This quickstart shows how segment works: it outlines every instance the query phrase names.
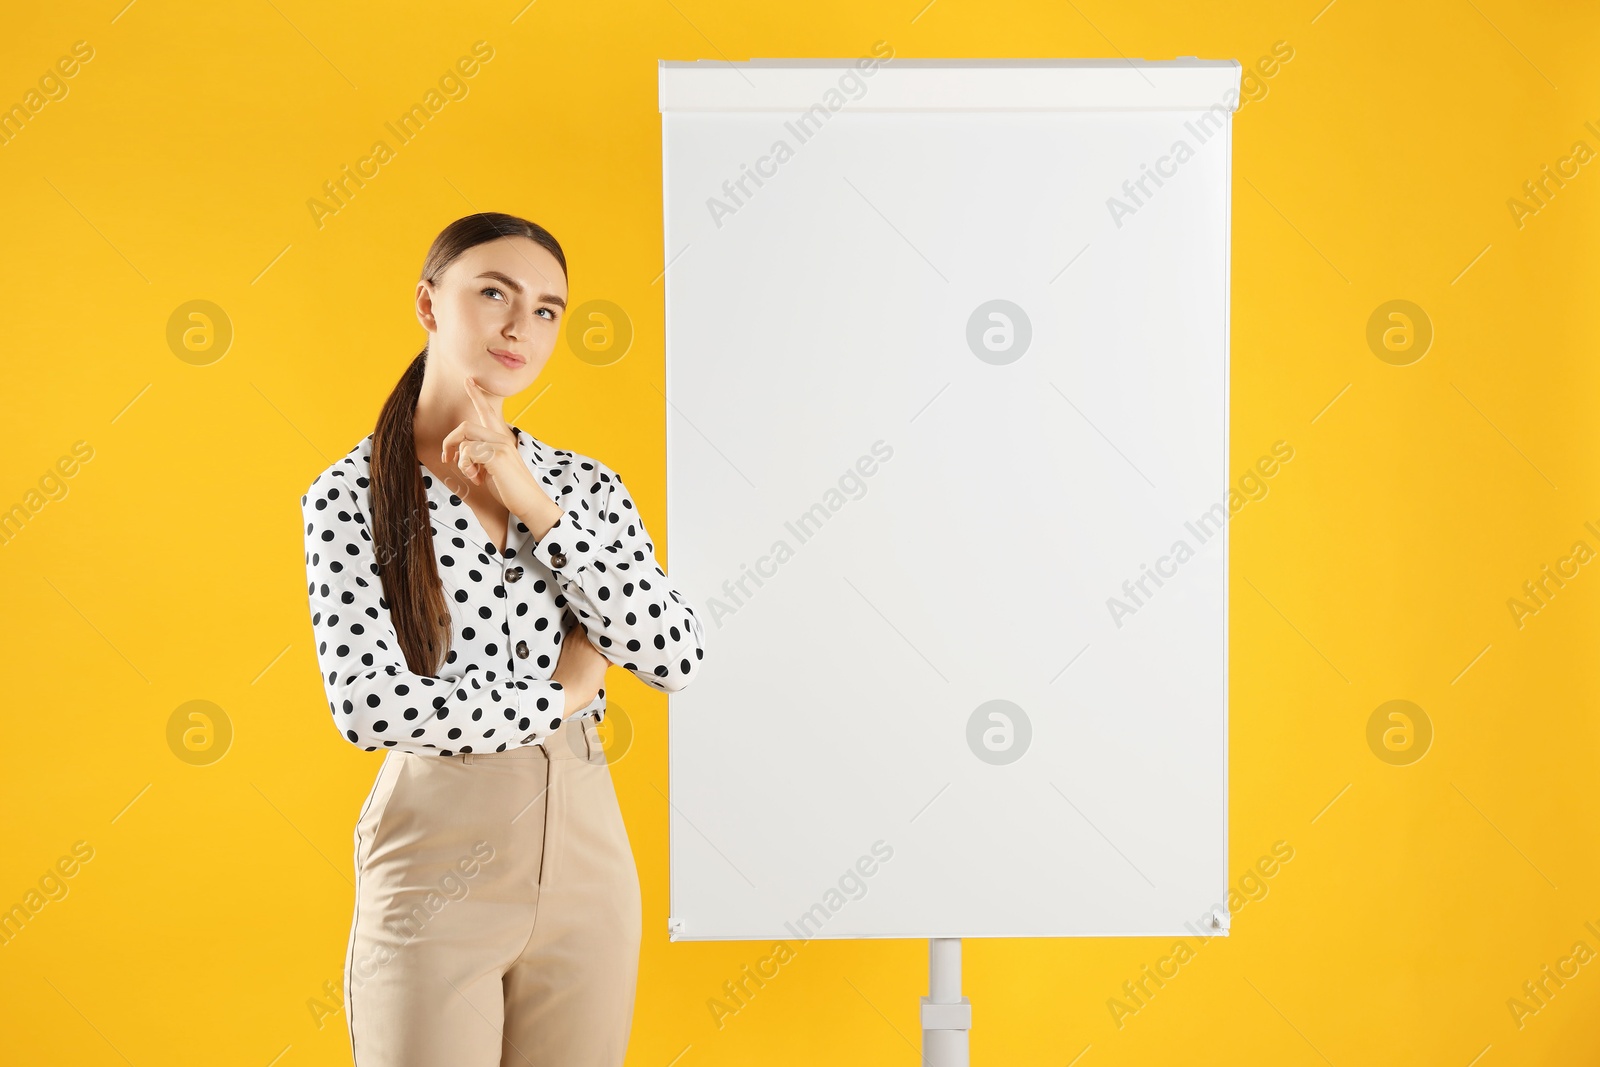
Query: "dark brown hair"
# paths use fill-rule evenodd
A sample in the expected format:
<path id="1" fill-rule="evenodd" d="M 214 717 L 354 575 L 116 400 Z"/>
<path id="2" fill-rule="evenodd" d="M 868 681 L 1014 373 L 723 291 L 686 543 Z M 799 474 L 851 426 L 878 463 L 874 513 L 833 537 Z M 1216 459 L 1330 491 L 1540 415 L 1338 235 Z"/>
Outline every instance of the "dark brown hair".
<path id="1" fill-rule="evenodd" d="M 402 652 L 412 672 L 432 676 L 448 655 L 452 632 L 450 617 L 435 558 L 426 495 L 414 438 L 414 417 L 424 378 L 428 350 L 427 343 L 411 362 L 382 407 L 375 429 L 370 469 L 372 533 L 382 586 Z M 566 258 L 558 242 L 547 230 L 532 222 L 502 212 L 470 214 L 451 223 L 435 237 L 422 267 L 421 278 L 435 284 L 447 267 L 468 249 L 505 236 L 527 237 L 547 249 L 567 272 Z"/>

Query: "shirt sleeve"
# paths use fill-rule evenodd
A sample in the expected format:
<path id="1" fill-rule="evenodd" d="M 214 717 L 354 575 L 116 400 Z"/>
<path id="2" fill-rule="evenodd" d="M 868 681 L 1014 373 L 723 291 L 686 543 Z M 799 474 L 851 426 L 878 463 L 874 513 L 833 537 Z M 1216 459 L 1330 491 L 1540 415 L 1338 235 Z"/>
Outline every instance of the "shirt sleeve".
<path id="1" fill-rule="evenodd" d="M 495 751 L 536 743 L 561 726 L 565 701 L 561 683 L 549 680 L 497 678 L 494 672 L 471 667 L 457 680 L 417 674 L 408 668 L 382 591 L 373 540 L 344 476 L 325 471 L 302 498 L 309 603 L 319 665 L 335 723 L 347 741 L 367 751 L 390 749 L 426 755 Z"/>
<path id="2" fill-rule="evenodd" d="M 694 678 L 704 655 L 702 624 L 685 598 L 673 587 L 654 555 L 654 545 L 620 476 L 599 461 L 585 460 L 597 467 L 598 479 L 576 510 L 567 510 L 530 549 L 535 558 L 551 571 L 595 645 L 608 659 L 662 692 L 678 692 Z"/>

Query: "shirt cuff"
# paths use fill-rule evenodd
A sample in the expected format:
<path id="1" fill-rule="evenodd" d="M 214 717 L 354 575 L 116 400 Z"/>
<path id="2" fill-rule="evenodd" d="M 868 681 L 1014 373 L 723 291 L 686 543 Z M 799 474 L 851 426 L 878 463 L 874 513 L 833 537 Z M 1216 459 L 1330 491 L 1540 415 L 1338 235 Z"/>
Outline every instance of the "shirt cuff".
<path id="1" fill-rule="evenodd" d="M 531 545 L 531 553 L 539 562 L 559 577 L 571 576 L 592 560 L 599 549 L 599 536 L 578 522 L 569 512 L 563 511 L 561 518 L 551 526 L 542 539 Z"/>
<path id="2" fill-rule="evenodd" d="M 527 680 L 521 680 L 516 683 L 518 691 L 517 702 L 519 717 L 516 724 L 519 731 L 526 732 L 519 743 L 525 745 L 531 743 L 536 732 L 552 731 L 560 727 L 564 696 L 560 683 L 552 682 L 540 691 L 530 690 Z"/>

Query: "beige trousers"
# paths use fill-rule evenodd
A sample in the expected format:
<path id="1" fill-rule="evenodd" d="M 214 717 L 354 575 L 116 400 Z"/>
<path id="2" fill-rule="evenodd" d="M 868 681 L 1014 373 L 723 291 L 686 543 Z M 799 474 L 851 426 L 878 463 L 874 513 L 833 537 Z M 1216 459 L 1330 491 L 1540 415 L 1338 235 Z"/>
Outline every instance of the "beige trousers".
<path id="1" fill-rule="evenodd" d="M 345 1005 L 355 1067 L 612 1067 L 623 1064 L 634 1005 L 641 926 L 641 901 L 637 872 L 595 721 L 571 717 L 545 743 L 496 753 L 443 756 L 388 752 L 355 829 L 356 900 L 345 971 Z"/>

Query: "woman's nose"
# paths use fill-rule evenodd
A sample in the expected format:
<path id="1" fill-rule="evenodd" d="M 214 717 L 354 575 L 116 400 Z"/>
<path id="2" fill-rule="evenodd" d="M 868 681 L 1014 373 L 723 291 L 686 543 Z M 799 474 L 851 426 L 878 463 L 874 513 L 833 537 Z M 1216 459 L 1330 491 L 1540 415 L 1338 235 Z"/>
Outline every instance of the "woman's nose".
<path id="1" fill-rule="evenodd" d="M 513 316 L 507 328 L 507 337 L 520 339 L 531 336 L 535 312 L 531 310 L 527 314 Z"/>

